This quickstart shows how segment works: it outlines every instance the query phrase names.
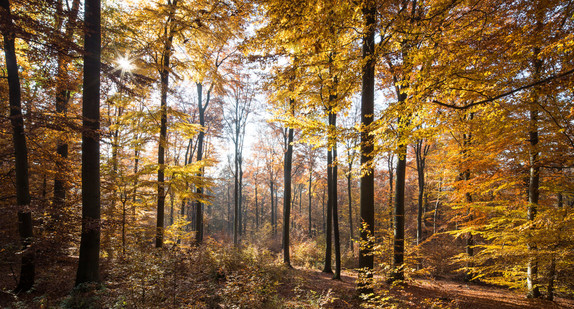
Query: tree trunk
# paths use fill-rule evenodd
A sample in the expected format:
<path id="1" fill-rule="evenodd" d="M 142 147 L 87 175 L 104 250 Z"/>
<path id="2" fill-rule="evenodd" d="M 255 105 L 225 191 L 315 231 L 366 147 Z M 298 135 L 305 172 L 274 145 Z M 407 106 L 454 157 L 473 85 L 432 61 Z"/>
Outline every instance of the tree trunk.
<path id="1" fill-rule="evenodd" d="M 258 200 L 257 187 L 257 183 L 255 185 L 255 221 L 255 225 L 257 231 L 259 228 L 259 215 Z M 258 181 L 256 179 L 255 182 L 257 182 Z"/>
<path id="2" fill-rule="evenodd" d="M 237 144 L 235 144 L 235 149 L 234 172 L 234 230 L 233 237 L 234 245 L 238 247 L 239 241 L 239 236 L 240 230 L 239 232 L 240 227 L 239 216 L 239 178 L 238 180 L 239 174 L 239 163 L 237 159 L 237 154 L 238 150 L 237 148 Z"/>
<path id="3" fill-rule="evenodd" d="M 539 157 L 540 152 L 538 145 L 539 140 L 538 127 L 538 104 L 540 93 L 540 87 L 538 86 L 533 88 L 529 105 L 529 149 L 530 171 L 528 193 L 528 212 L 527 216 L 529 221 L 534 221 L 536 216 L 539 200 L 540 166 Z M 537 246 L 535 242 L 530 242 L 527 247 L 532 256 L 529 261 L 527 271 L 527 284 L 528 292 L 527 297 L 532 298 L 539 298 L 541 295 L 538 284 L 538 264 L 536 256 Z M 540 48 L 536 47 L 534 51 L 533 66 L 534 64 L 533 80 L 536 81 L 540 79 L 541 72 L 543 61 L 537 58 L 540 52 Z M 538 27 L 541 27 L 541 22 L 539 21 Z"/>
<path id="4" fill-rule="evenodd" d="M 274 230 L 275 236 L 277 233 L 277 229 L 278 221 L 277 223 L 278 213 L 278 190 L 275 190 L 275 215 Z"/>
<path id="5" fill-rule="evenodd" d="M 555 288 L 554 288 L 557 275 L 556 272 L 556 253 L 552 251 L 551 256 L 551 262 L 549 268 L 548 278 L 547 295 L 547 300 L 553 301 L 554 300 Z M 563 207 L 563 196 L 561 192 L 559 192 L 557 196 L 557 207 L 560 211 Z M 556 246 L 555 244 L 554 249 L 556 249 L 557 245 Z"/>
<path id="6" fill-rule="evenodd" d="M 2 9 L 2 17 L 6 22 L 6 26 L 2 28 L 6 66 L 8 78 L 10 113 L 10 117 L 13 134 L 13 140 L 15 160 L 16 187 L 18 226 L 20 240 L 22 247 L 20 276 L 18 284 L 14 291 L 17 294 L 27 291 L 33 286 L 35 277 L 35 254 L 32 246 L 33 238 L 33 224 L 30 206 L 29 170 L 28 159 L 28 153 L 21 102 L 21 91 L 15 47 L 15 32 L 11 13 L 9 0 L 0 0 L 0 6 Z"/>
<path id="7" fill-rule="evenodd" d="M 352 185 L 352 177 L 351 172 L 352 164 L 350 164 L 349 167 L 349 172 L 346 177 L 347 177 L 347 192 L 348 198 L 349 220 L 349 247 L 352 253 L 353 251 L 354 253 L 354 245 L 353 241 L 354 237 L 353 232 L 353 222 L 352 215 L 353 217 L 352 206 L 352 193 L 351 189 Z"/>
<path id="8" fill-rule="evenodd" d="M 329 191 L 328 206 L 331 210 L 333 218 L 333 232 L 335 240 L 335 274 L 333 275 L 333 279 L 341 279 L 341 239 L 339 233 L 339 217 L 337 195 L 337 143 L 337 114 L 333 112 L 332 105 L 329 106 L 329 140 L 328 147 L 330 147 L 329 152 L 331 155 L 331 161 L 327 166 L 327 167 L 331 173 L 331 177 Z M 336 98 L 335 95 L 329 95 L 329 103 L 333 105 Z"/>
<path id="9" fill-rule="evenodd" d="M 54 224 L 60 220 L 61 211 L 65 204 L 67 189 L 66 178 L 64 174 L 66 163 L 68 156 L 68 144 L 62 139 L 58 139 L 56 147 L 56 153 L 58 158 L 56 172 L 54 178 L 53 197 L 52 208 L 54 213 L 52 217 Z M 67 118 L 68 103 L 70 99 L 71 92 L 68 85 L 69 81 L 67 66 L 71 59 L 68 50 L 64 49 L 59 49 L 57 63 L 58 64 L 56 80 L 56 112 L 59 117 Z M 79 9 L 80 1 L 74 0 L 72 6 L 64 34 L 65 40 L 71 40 L 74 33 L 74 27 Z M 60 0 L 57 4 L 61 11 L 62 4 Z M 58 29 L 61 27 L 62 21 L 58 22 Z"/>
<path id="10" fill-rule="evenodd" d="M 292 175 L 293 135 L 293 127 L 288 129 L 287 149 L 285 153 L 284 162 L 284 197 L 283 204 L 284 208 L 283 215 L 283 262 L 290 267 L 289 242 L 290 230 L 289 226 L 290 222 L 291 198 L 291 187 Z M 291 98 L 290 102 L 290 106 L 292 117 L 293 115 L 294 102 Z"/>
<path id="11" fill-rule="evenodd" d="M 332 239 L 333 205 L 332 195 L 333 187 L 332 189 L 333 182 L 332 167 L 333 161 L 332 156 L 332 152 L 329 148 L 329 145 L 327 145 L 327 207 L 326 230 L 326 239 L 325 262 L 323 272 L 328 273 L 332 273 Z"/>
<path id="12" fill-rule="evenodd" d="M 389 228 L 392 230 L 394 227 L 394 217 L 393 219 L 394 211 L 393 195 L 394 173 L 394 169 L 393 165 L 394 161 L 394 154 L 390 152 L 387 163 L 389 176 L 389 198 L 388 202 L 389 214 Z"/>
<path id="13" fill-rule="evenodd" d="M 82 152 L 82 227 L 79 260 L 76 278 L 76 286 L 88 282 L 99 282 L 100 224 L 100 147 L 99 143 L 100 115 L 99 102 L 100 98 L 101 38 L 101 5 L 100 0 L 85 0 L 85 15 L 84 22 L 86 29 L 84 41 L 85 46 L 83 84 L 83 105 Z"/>
<path id="14" fill-rule="evenodd" d="M 417 221 L 417 235 L 416 244 L 420 245 L 422 241 L 422 227 L 423 215 L 424 211 L 423 208 L 425 180 L 425 174 L 426 152 L 427 146 L 425 145 L 423 140 L 418 140 L 415 146 L 415 150 L 417 170 L 418 180 L 418 198 Z"/>
<path id="15" fill-rule="evenodd" d="M 312 207 L 312 174 L 313 170 L 311 166 L 310 165 L 309 176 L 308 195 L 308 233 L 310 240 L 312 237 Z"/>
<path id="16" fill-rule="evenodd" d="M 340 236 L 339 223 L 338 212 L 337 189 L 337 155 L 336 144 L 333 150 L 334 165 L 332 174 L 333 186 L 333 200 L 332 204 L 333 210 L 333 225 L 335 252 L 335 264 L 336 262 L 335 273 L 332 279 L 340 279 L 341 269 L 341 255 Z"/>
<path id="17" fill-rule="evenodd" d="M 167 95 L 169 88 L 169 75 L 170 59 L 172 51 L 173 32 L 171 28 L 171 22 L 175 13 L 175 7 L 178 0 L 168 0 L 168 5 L 170 5 L 170 12 L 164 28 L 165 43 L 162 58 L 160 73 L 161 93 L 160 116 L 160 134 L 158 146 L 158 173 L 157 184 L 158 188 L 157 201 L 157 213 L 156 236 L 155 247 L 160 249 L 163 245 L 164 231 L 165 190 L 164 178 L 165 166 L 165 148 L 167 145 Z"/>
<path id="18" fill-rule="evenodd" d="M 198 102 L 199 122 L 201 129 L 198 135 L 197 149 L 197 153 L 196 162 L 199 162 L 203 160 L 203 147 L 205 135 L 205 111 L 209 103 L 210 97 L 211 87 L 208 91 L 205 105 L 203 104 L 203 100 L 202 96 L 203 92 L 202 83 L 196 83 L 197 90 L 198 96 Z M 196 244 L 200 244 L 203 240 L 203 206 L 201 200 L 197 199 L 195 203 L 195 232 L 196 230 L 195 238 Z M 203 192 L 203 186 L 199 184 L 196 188 L 196 192 L 200 199 L 202 198 Z M 203 168 L 201 168 L 198 174 L 199 179 L 203 176 Z"/>
<path id="19" fill-rule="evenodd" d="M 230 188 L 228 185 L 227 188 L 227 228 L 228 234 L 232 234 L 232 225 L 233 221 L 231 215 L 231 209 L 230 192 Z"/>
<path id="20" fill-rule="evenodd" d="M 393 267 L 392 280 L 404 280 L 404 238 L 405 216 L 404 208 L 405 202 L 406 163 L 407 145 L 398 145 L 398 160 L 396 170 L 395 205 L 395 217 L 393 246 L 394 250 L 393 257 Z"/>
<path id="21" fill-rule="evenodd" d="M 436 199 L 433 216 L 433 234 L 437 233 L 436 232 L 436 226 L 438 218 L 438 212 L 440 200 L 440 196 L 442 192 L 442 175 L 441 178 L 439 180 L 439 184 L 438 193 Z"/>
<path id="22" fill-rule="evenodd" d="M 238 157 L 238 169 L 239 167 L 238 176 L 238 209 L 239 217 L 238 222 L 239 230 L 238 230 L 240 239 L 244 233 L 243 233 L 245 226 L 244 218 L 243 199 L 242 191 L 243 187 L 243 183 L 242 181 L 243 177 L 242 165 L 241 150 L 239 150 Z"/>
<path id="23" fill-rule="evenodd" d="M 275 224 L 275 216 L 274 197 L 274 188 L 273 181 L 271 178 L 269 184 L 270 188 L 270 192 L 271 212 L 271 218 L 272 234 L 275 235 L 276 235 Z"/>
<path id="24" fill-rule="evenodd" d="M 365 0 L 363 9 L 362 10 L 364 22 L 363 28 L 364 32 L 362 50 L 362 58 L 364 62 L 362 69 L 361 125 L 361 141 L 360 150 L 361 156 L 360 161 L 362 168 L 360 179 L 360 211 L 362 228 L 361 229 L 361 245 L 359 255 L 359 266 L 361 272 L 359 277 L 365 279 L 372 278 L 372 272 L 374 265 L 374 259 L 371 253 L 372 247 L 369 238 L 374 235 L 374 170 L 372 164 L 374 145 L 373 136 L 370 134 L 372 130 L 370 126 L 373 121 L 374 108 L 375 56 L 375 39 L 376 7 L 374 1 L 370 0 Z M 359 291 L 362 293 L 372 293 L 372 287 L 366 286 L 363 282 L 359 282 Z"/>

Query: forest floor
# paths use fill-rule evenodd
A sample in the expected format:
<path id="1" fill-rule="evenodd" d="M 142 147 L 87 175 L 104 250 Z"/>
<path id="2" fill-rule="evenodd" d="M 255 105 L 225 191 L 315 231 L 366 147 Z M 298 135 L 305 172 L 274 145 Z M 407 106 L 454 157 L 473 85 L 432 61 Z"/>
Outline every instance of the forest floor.
<path id="1" fill-rule="evenodd" d="M 407 280 L 403 285 L 391 287 L 383 282 L 378 290 L 378 295 L 384 295 L 384 303 L 374 304 L 370 308 L 420 308 L 485 309 L 489 308 L 502 309 L 513 309 L 520 308 L 535 309 L 558 308 L 574 308 L 574 299 L 556 298 L 554 302 L 540 299 L 525 299 L 524 294 L 498 287 L 444 279 L 436 280 L 418 278 Z M 356 284 L 357 276 L 355 271 L 344 271 L 341 280 L 332 280 L 332 274 L 323 273 L 319 270 L 300 268 L 289 269 L 283 268 L 277 288 L 269 297 L 273 297 L 276 301 L 272 308 L 279 304 L 281 308 L 361 308 L 361 301 L 357 295 Z M 70 262 L 56 270 L 52 269 L 49 274 L 59 283 L 51 283 L 47 280 L 40 280 L 33 292 L 22 295 L 17 298 L 7 291 L 15 284 L 14 275 L 8 275 L 11 271 L 6 268 L 0 278 L 0 308 L 59 308 L 58 304 L 67 296 L 72 287 L 75 264 Z M 48 306 L 42 304 L 39 298 L 51 299 Z M 217 308 L 229 308 L 220 304 Z M 46 278 L 47 272 L 41 275 Z M 131 308 L 128 306 L 120 308 Z M 146 307 L 134 306 L 140 308 Z"/>
<path id="2" fill-rule="evenodd" d="M 574 299 L 557 298 L 553 301 L 538 299 L 526 299 L 523 294 L 502 288 L 485 285 L 445 280 L 414 279 L 407 281 L 404 285 L 393 287 L 383 284 L 382 289 L 387 290 L 387 307 L 404 308 L 435 308 L 486 309 L 490 308 L 501 309 L 513 309 L 520 308 L 535 309 L 558 308 L 574 308 Z M 298 297 L 292 293 L 299 290 L 313 291 L 308 293 L 325 296 L 321 300 L 329 303 L 324 306 L 330 308 L 360 308 L 360 300 L 357 296 L 356 285 L 357 276 L 355 271 L 344 271 L 341 280 L 332 280 L 332 275 L 317 270 L 301 269 L 292 269 L 289 278 L 279 291 L 285 299 L 293 299 Z M 326 297 L 328 292 L 332 297 Z"/>

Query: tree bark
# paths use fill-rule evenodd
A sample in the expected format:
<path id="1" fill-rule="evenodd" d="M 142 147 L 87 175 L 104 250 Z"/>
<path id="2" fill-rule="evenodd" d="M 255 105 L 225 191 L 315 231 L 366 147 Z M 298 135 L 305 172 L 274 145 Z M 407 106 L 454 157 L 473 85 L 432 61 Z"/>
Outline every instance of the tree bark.
<path id="1" fill-rule="evenodd" d="M 311 164 L 309 167 L 308 197 L 308 233 L 310 240 L 313 236 L 312 231 L 312 178 L 313 168 Z"/>
<path id="2" fill-rule="evenodd" d="M 83 101 L 82 158 L 82 228 L 78 267 L 76 278 L 76 286 L 89 282 L 99 282 L 100 225 L 100 155 L 99 134 L 100 124 L 100 74 L 101 64 L 100 60 L 101 54 L 101 5 L 100 0 L 85 0 L 84 21 L 86 28 L 84 42 L 85 46 L 83 82 Z"/>
<path id="3" fill-rule="evenodd" d="M 255 193 L 254 191 L 255 199 L 255 227 L 257 231 L 259 228 L 259 214 L 258 201 L 257 184 L 257 179 L 255 179 Z"/>
<path id="4" fill-rule="evenodd" d="M 326 191 L 324 187 L 323 186 L 322 203 L 322 228 L 324 235 L 326 232 L 326 223 L 325 206 L 325 197 Z"/>
<path id="5" fill-rule="evenodd" d="M 556 253 L 552 251 L 551 256 L 551 261 L 549 267 L 548 278 L 547 295 L 546 299 L 552 301 L 554 300 L 555 292 L 555 282 L 557 278 L 556 267 Z M 560 191 L 557 195 L 557 207 L 560 211 L 563 207 L 563 195 Z M 554 251 L 557 247 L 557 244 L 554 245 Z"/>
<path id="6" fill-rule="evenodd" d="M 353 251 L 354 253 L 354 245 L 353 241 L 354 237 L 353 232 L 353 222 L 352 215 L 353 217 L 352 206 L 352 193 L 351 189 L 352 185 L 352 177 L 351 172 L 352 164 L 350 164 L 349 167 L 349 172 L 346 177 L 347 179 L 347 191 L 348 199 L 349 221 L 349 247 L 352 253 Z"/>
<path id="7" fill-rule="evenodd" d="M 422 224 L 424 212 L 423 204 L 424 200 L 425 179 L 426 157 L 428 150 L 428 145 L 424 145 L 424 140 L 418 140 L 415 146 L 415 150 L 417 170 L 418 180 L 418 194 L 417 225 L 417 245 L 420 245 L 422 241 Z"/>
<path id="8" fill-rule="evenodd" d="M 333 152 L 332 180 L 332 192 L 333 226 L 334 239 L 335 251 L 335 261 L 336 265 L 334 274 L 333 279 L 340 279 L 341 269 L 341 260 L 340 237 L 339 229 L 338 206 L 338 194 L 337 181 L 338 177 L 337 158 L 337 149 L 336 142 L 334 143 L 332 152 Z M 336 129 L 336 114 L 332 114 L 333 121 L 333 125 Z"/>
<path id="9" fill-rule="evenodd" d="M 66 166 L 66 161 L 68 157 L 68 145 L 63 139 L 58 139 L 56 147 L 56 153 L 58 157 L 56 173 L 54 177 L 53 198 L 52 207 L 53 211 L 52 220 L 56 223 L 60 218 L 61 211 L 65 204 L 67 189 L 66 178 L 63 172 L 67 169 L 62 166 Z M 69 82 L 67 66 L 71 60 L 68 50 L 62 49 L 58 50 L 56 85 L 56 102 L 55 106 L 58 117 L 67 118 L 68 103 L 70 99 L 71 92 L 67 85 Z M 74 0 L 69 15 L 65 30 L 64 36 L 66 40 L 71 40 L 74 33 L 74 29 L 80 4 L 80 0 Z M 60 29 L 63 20 L 58 21 L 58 29 Z M 61 8 L 62 4 L 62 0 L 58 0 L 58 7 Z"/>
<path id="10" fill-rule="evenodd" d="M 205 112 L 209 104 L 212 87 L 208 90 L 205 104 L 203 104 L 203 100 L 202 96 L 203 92 L 202 83 L 196 83 L 197 90 L 198 96 L 198 101 L 199 123 L 201 127 L 198 136 L 197 149 L 197 153 L 196 162 L 199 162 L 203 160 L 203 150 L 205 135 Z M 200 244 L 203 240 L 203 203 L 198 199 L 195 204 L 195 229 L 196 233 L 195 238 L 196 244 Z M 203 185 L 196 186 L 196 192 L 200 199 L 203 194 Z M 203 176 L 203 167 L 198 174 L 199 179 Z"/>
<path id="11" fill-rule="evenodd" d="M 270 190 L 271 214 L 271 220 L 272 234 L 275 235 L 276 235 L 275 223 L 275 215 L 274 196 L 274 184 L 272 179 L 270 179 L 269 186 L 270 186 Z"/>
<path id="12" fill-rule="evenodd" d="M 24 121 L 22 113 L 21 92 L 17 60 L 15 49 L 15 31 L 10 6 L 9 0 L 0 0 L 0 6 L 2 9 L 1 16 L 6 21 L 6 25 L 2 29 L 6 67 L 8 79 L 10 114 L 10 119 L 13 132 L 13 140 L 15 160 L 16 188 L 18 227 L 21 245 L 22 246 L 20 276 L 18 284 L 14 291 L 15 295 L 27 291 L 33 286 L 35 278 L 35 254 L 32 246 L 33 240 L 33 224 L 30 203 L 28 152 L 26 137 L 24 127 Z"/>
<path id="13" fill-rule="evenodd" d="M 539 140 L 538 127 L 539 116 L 538 107 L 541 87 L 537 86 L 533 88 L 529 105 L 529 151 L 530 171 L 528 193 L 528 211 L 527 215 L 529 221 L 534 221 L 536 216 L 539 202 L 540 170 L 540 164 L 539 159 L 540 151 L 538 145 Z M 528 290 L 527 297 L 532 298 L 539 298 L 541 295 L 538 284 L 538 264 L 536 256 L 537 246 L 535 242 L 530 242 L 527 247 L 532 256 L 528 262 L 527 273 L 527 286 Z M 537 47 L 534 49 L 533 70 L 533 80 L 539 80 L 541 73 L 543 61 L 538 58 L 541 49 Z M 537 27 L 541 27 L 541 21 Z"/>
<path id="14" fill-rule="evenodd" d="M 157 211 L 156 234 L 155 247 L 160 249 L 163 245 L 164 231 L 165 191 L 165 149 L 167 145 L 167 95 L 169 88 L 169 73 L 170 61 L 172 50 L 173 33 L 171 24 L 175 11 L 177 0 L 167 0 L 170 7 L 169 15 L 164 28 L 165 45 L 162 54 L 160 74 L 161 91 L 160 116 L 160 134 L 158 146 L 158 170 L 157 187 L 158 191 L 157 198 Z"/>
<path id="15" fill-rule="evenodd" d="M 396 170 L 395 203 L 395 218 L 393 246 L 394 250 L 393 255 L 393 267 L 392 280 L 404 280 L 404 238 L 405 216 L 404 208 L 405 202 L 406 163 L 407 145 L 398 145 L 398 158 Z"/>
<path id="16" fill-rule="evenodd" d="M 387 164 L 389 176 L 389 198 L 388 202 L 389 214 L 389 228 L 392 229 L 394 228 L 394 220 L 393 216 L 394 212 L 393 194 L 394 174 L 394 169 L 393 165 L 394 161 L 394 155 L 393 153 L 389 153 Z"/>
<path id="17" fill-rule="evenodd" d="M 362 10 L 364 23 L 363 25 L 364 31 L 362 49 L 362 58 L 364 62 L 362 69 L 361 125 L 361 143 L 360 150 L 361 156 L 360 161 L 362 168 L 360 179 L 360 211 L 362 228 L 361 229 L 361 245 L 359 255 L 359 268 L 361 269 L 360 278 L 372 278 L 372 272 L 374 265 L 374 259 L 371 253 L 373 244 L 370 242 L 369 238 L 374 235 L 374 170 L 372 165 L 374 146 L 371 125 L 373 121 L 374 109 L 375 57 L 375 43 L 376 5 L 374 1 L 370 0 L 365 0 L 364 5 Z M 362 293 L 372 293 L 372 287 L 366 286 L 359 282 L 359 291 Z"/>
<path id="18" fill-rule="evenodd" d="M 332 187 L 333 183 L 332 166 L 333 162 L 332 155 L 332 151 L 330 150 L 328 144 L 327 149 L 327 207 L 326 230 L 326 239 L 325 262 L 323 272 L 328 273 L 333 273 L 332 268 L 332 238 L 333 206 L 332 193 L 333 189 Z"/>
<path id="19" fill-rule="evenodd" d="M 289 251 L 290 239 L 290 225 L 291 195 L 292 170 L 293 140 L 293 134 L 294 136 L 293 128 L 289 128 L 288 131 L 287 148 L 284 157 L 284 197 L 283 204 L 284 208 L 283 215 L 283 262 L 290 267 L 290 255 Z M 294 116 L 294 100 L 290 99 L 290 111 L 292 116 Z"/>
<path id="20" fill-rule="evenodd" d="M 466 242 L 465 249 L 466 253 L 469 258 L 474 256 L 474 237 L 472 233 L 468 233 L 466 236 Z M 463 143 L 464 147 L 463 152 L 463 157 L 467 157 L 468 148 L 469 148 L 472 142 L 472 130 L 467 133 L 463 134 Z M 469 207 L 468 221 L 471 221 L 473 216 L 472 215 L 472 209 L 470 206 L 473 202 L 472 195 L 468 191 L 465 195 L 465 201 Z M 471 179 L 471 175 L 470 171 L 467 167 L 461 174 L 461 179 L 467 182 Z M 465 281 L 473 281 L 473 274 L 468 270 L 465 276 Z M 470 113 L 468 117 L 470 121 L 474 118 L 474 113 Z M 472 263 L 468 261 L 466 267 L 470 270 Z"/>

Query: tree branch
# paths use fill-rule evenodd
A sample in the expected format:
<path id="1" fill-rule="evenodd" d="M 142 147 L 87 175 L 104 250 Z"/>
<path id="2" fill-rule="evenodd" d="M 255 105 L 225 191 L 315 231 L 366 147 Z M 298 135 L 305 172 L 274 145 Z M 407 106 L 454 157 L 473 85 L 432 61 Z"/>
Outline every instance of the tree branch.
<path id="1" fill-rule="evenodd" d="M 496 100 L 513 94 L 520 91 L 525 90 L 532 87 L 547 83 L 551 81 L 556 79 L 560 79 L 574 73 L 574 69 L 572 69 L 562 73 L 549 76 L 549 77 L 515 89 L 505 92 L 494 97 L 479 101 L 475 102 L 462 106 L 460 106 L 453 104 L 444 103 L 440 101 L 436 100 L 432 100 L 431 102 L 441 106 L 458 110 L 465 110 L 474 106 L 481 105 L 487 103 L 492 102 Z"/>

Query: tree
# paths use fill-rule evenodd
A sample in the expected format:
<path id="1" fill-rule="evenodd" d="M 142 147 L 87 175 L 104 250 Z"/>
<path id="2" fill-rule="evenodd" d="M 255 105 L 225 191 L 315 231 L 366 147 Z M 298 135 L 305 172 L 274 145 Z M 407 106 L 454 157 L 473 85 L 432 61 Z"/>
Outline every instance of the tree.
<path id="1" fill-rule="evenodd" d="M 293 136 L 294 134 L 292 126 L 286 129 L 287 131 L 286 142 L 286 149 L 284 155 L 284 197 L 283 204 L 284 202 L 283 221 L 283 261 L 286 265 L 291 266 L 289 253 L 290 237 L 290 231 L 289 231 L 291 207 L 292 171 L 293 143 Z M 295 104 L 294 99 L 289 99 L 289 112 L 293 118 L 294 117 L 295 111 Z"/>
<path id="2" fill-rule="evenodd" d="M 528 208 L 527 213 L 529 221 L 534 221 L 538 210 L 540 192 L 540 166 L 539 131 L 539 103 L 541 92 L 540 86 L 536 86 L 531 89 L 530 100 L 528 105 L 529 119 L 528 133 L 529 141 L 529 166 L 528 199 Z M 528 292 L 527 297 L 532 298 L 540 298 L 541 296 L 538 284 L 538 262 L 534 256 L 528 261 L 527 272 L 527 282 Z M 531 72 L 533 81 L 536 81 L 540 79 L 543 63 L 543 59 L 540 58 L 540 47 L 535 45 L 532 54 L 532 68 Z M 539 1 L 535 13 L 536 27 L 535 31 L 538 33 L 542 31 L 544 26 L 543 19 L 545 12 Z M 529 241 L 528 246 L 528 250 L 537 251 L 537 244 L 533 241 Z"/>
<path id="3" fill-rule="evenodd" d="M 431 146 L 422 139 L 419 139 L 415 144 L 414 148 L 416 161 L 418 180 L 417 219 L 417 245 L 420 245 L 422 241 L 422 230 L 424 211 L 424 207 L 425 181 L 425 172 L 427 156 Z"/>
<path id="4" fill-rule="evenodd" d="M 374 1 L 368 0 L 363 2 L 362 14 L 363 12 L 363 29 L 362 58 L 364 62 L 362 69 L 361 115 L 361 130 L 360 161 L 361 165 L 360 190 L 361 240 L 361 245 L 359 255 L 359 267 L 361 270 L 360 276 L 363 278 L 371 278 L 374 265 L 374 258 L 371 251 L 372 247 L 370 237 L 374 236 L 374 171 L 373 167 L 374 145 L 373 137 L 371 133 L 374 113 L 375 54 L 375 43 L 376 7 Z M 359 286 L 362 293 L 367 293 L 372 292 L 372 289 L 363 284 Z"/>
<path id="5" fill-rule="evenodd" d="M 254 97 L 254 90 L 247 85 L 245 81 L 239 74 L 237 80 L 231 85 L 231 89 L 228 95 L 230 100 L 227 105 L 228 109 L 224 118 L 225 124 L 229 135 L 234 147 L 234 159 L 233 157 L 234 170 L 233 174 L 234 178 L 234 219 L 233 238 L 235 247 L 239 244 L 242 224 L 241 219 L 243 179 L 243 169 L 242 165 L 243 161 L 243 151 L 245 132 Z"/>
<path id="6" fill-rule="evenodd" d="M 169 85 L 170 59 L 173 51 L 172 50 L 173 39 L 175 34 L 174 17 L 178 0 L 167 0 L 167 4 L 169 11 L 164 26 L 162 39 L 163 41 L 163 49 L 161 53 L 160 64 L 160 87 L 161 94 L 160 117 L 160 132 L 158 146 L 158 159 L 157 194 L 157 219 L 156 230 L 155 247 L 160 249 L 163 245 L 164 225 L 165 193 L 165 149 L 167 145 L 167 97 Z"/>
<path id="7" fill-rule="evenodd" d="M 24 121 L 22 113 L 21 91 L 15 45 L 16 33 L 10 6 L 10 0 L 2 0 L 0 3 L 2 10 L 1 15 L 5 23 L 1 28 L 4 42 L 4 50 L 8 79 L 10 114 L 10 118 L 12 129 L 12 135 L 14 148 L 16 180 L 15 180 L 18 215 L 18 227 L 22 249 L 21 258 L 20 276 L 17 287 L 13 291 L 17 294 L 30 290 L 34 284 L 35 274 L 35 255 L 33 245 L 33 225 L 30 201 L 28 150 L 24 128 Z"/>
<path id="8" fill-rule="evenodd" d="M 353 168 L 357 155 L 356 149 L 359 144 L 358 136 L 352 127 L 354 124 L 354 118 L 358 118 L 359 112 L 359 108 L 353 108 L 353 113 L 356 115 L 352 115 L 353 118 L 348 117 L 343 120 L 346 120 L 345 129 L 348 133 L 343 136 L 344 140 L 346 157 L 345 158 L 346 164 L 346 169 L 344 171 L 345 177 L 347 181 L 347 194 L 349 218 L 349 237 L 348 246 L 353 253 L 354 251 L 354 239 L 353 216 L 353 196 L 352 192 L 353 172 Z M 343 164 L 343 168 L 345 168 Z"/>
<path id="9" fill-rule="evenodd" d="M 83 117 L 82 138 L 82 228 L 78 268 L 76 278 L 76 286 L 84 283 L 100 281 L 99 272 L 100 237 L 100 147 L 99 143 L 100 115 L 99 102 L 100 98 L 101 40 L 101 5 L 100 0 L 86 0 L 84 11 L 85 34 L 84 39 L 84 65 L 83 106 L 82 113 Z"/>
<path id="10" fill-rule="evenodd" d="M 333 228 L 335 251 L 335 259 L 336 267 L 333 279 L 340 279 L 341 267 L 341 261 L 340 240 L 338 214 L 338 200 L 337 196 L 338 184 L 338 169 L 337 152 L 336 137 L 332 144 L 328 146 L 332 146 L 331 153 L 332 160 L 331 164 L 328 164 L 328 168 L 331 172 L 331 191 L 327 202 L 331 204 L 333 223 Z M 333 130 L 332 135 L 337 136 L 336 113 L 333 112 L 329 114 L 329 121 L 330 131 Z M 336 95 L 331 95 L 330 101 L 336 99 Z"/>
<path id="11" fill-rule="evenodd" d="M 57 59 L 56 92 L 56 111 L 58 117 L 67 118 L 68 104 L 71 94 L 70 79 L 68 76 L 68 66 L 71 60 L 70 53 L 66 48 L 62 48 L 58 50 Z M 55 176 L 54 182 L 52 207 L 54 212 L 61 212 L 61 208 L 65 206 L 66 192 L 67 191 L 65 177 L 62 170 L 58 169 Z M 73 0 L 69 13 L 63 36 L 66 41 L 71 41 L 74 34 L 74 29 L 79 9 L 80 0 Z M 68 144 L 64 141 L 58 140 L 56 148 L 56 152 L 62 162 L 68 159 Z M 57 1 L 56 29 L 60 31 L 63 26 L 62 0 Z M 60 217 L 57 215 L 56 220 Z"/>

